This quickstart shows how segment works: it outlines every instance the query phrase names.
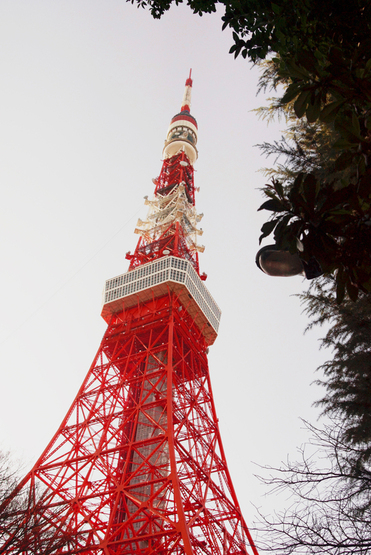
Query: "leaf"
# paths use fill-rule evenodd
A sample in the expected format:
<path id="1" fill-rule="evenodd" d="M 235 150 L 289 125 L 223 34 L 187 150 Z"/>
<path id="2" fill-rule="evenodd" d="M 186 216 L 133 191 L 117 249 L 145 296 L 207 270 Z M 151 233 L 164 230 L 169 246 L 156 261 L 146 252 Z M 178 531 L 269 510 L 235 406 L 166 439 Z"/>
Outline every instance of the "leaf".
<path id="1" fill-rule="evenodd" d="M 349 296 L 349 297 L 353 302 L 357 300 L 358 296 L 359 290 L 358 286 L 354 285 L 349 279 L 346 284 L 346 289 Z"/>
<path id="2" fill-rule="evenodd" d="M 338 100 L 328 104 L 321 110 L 320 115 L 320 121 L 324 122 L 325 123 L 331 123 L 336 117 L 341 107 L 344 103 L 344 100 Z"/>
<path id="3" fill-rule="evenodd" d="M 293 185 L 289 194 L 289 199 L 295 211 L 303 210 L 306 211 L 307 209 L 307 203 L 300 191 L 300 190 L 305 174 L 300 173 L 295 180 Z"/>
<path id="4" fill-rule="evenodd" d="M 328 194 L 326 199 L 322 207 L 320 212 L 323 213 L 328 211 L 332 211 L 337 209 L 338 207 L 342 209 L 346 209 L 346 206 L 349 206 L 349 199 L 354 195 L 354 190 L 352 186 L 348 186 Z"/>
<path id="5" fill-rule="evenodd" d="M 364 199 L 368 195 L 371 189 L 371 177 L 370 175 L 366 173 L 367 174 L 363 175 L 358 184 L 358 192 Z"/>
<path id="6" fill-rule="evenodd" d="M 304 50 L 302 50 L 298 53 L 297 58 L 298 64 L 299 66 L 303 66 L 304 68 L 312 73 L 317 73 L 317 67 L 316 69 L 317 62 L 315 57 L 310 51 Z"/>
<path id="7" fill-rule="evenodd" d="M 361 139 L 360 134 L 360 126 L 359 121 L 355 113 L 353 111 L 352 116 L 352 128 L 354 132 L 355 135 Z"/>
<path id="8" fill-rule="evenodd" d="M 343 149 L 348 149 L 353 147 L 355 145 L 343 138 L 341 138 L 339 139 L 332 144 L 333 148 L 342 150 Z"/>
<path id="9" fill-rule="evenodd" d="M 366 171 L 366 161 L 364 156 L 362 155 L 361 154 L 360 159 L 358 165 L 358 172 L 360 176 L 364 175 Z"/>
<path id="10" fill-rule="evenodd" d="M 313 123 L 319 118 L 321 107 L 321 103 L 319 95 L 317 95 L 313 103 L 309 103 L 309 105 L 307 109 L 306 110 L 306 116 L 309 123 Z"/>
<path id="11" fill-rule="evenodd" d="M 297 117 L 300 118 L 304 115 L 310 95 L 310 91 L 304 91 L 300 93 L 294 104 L 294 110 Z"/>
<path id="12" fill-rule="evenodd" d="M 336 65 L 343 67 L 347 67 L 347 63 L 343 56 L 343 53 L 341 49 L 337 47 L 331 47 L 328 56 L 329 61 L 333 64 Z"/>
<path id="13" fill-rule="evenodd" d="M 269 197 L 270 198 L 275 199 L 276 197 L 275 191 L 274 193 L 270 188 L 266 188 L 262 191 L 264 191 L 264 195 Z M 269 187 L 268 185 L 267 187 Z"/>
<path id="14" fill-rule="evenodd" d="M 283 191 L 283 187 L 281 183 L 277 180 L 275 180 L 273 184 L 274 188 L 278 195 L 282 198 L 284 193 Z"/>
<path id="15" fill-rule="evenodd" d="M 369 71 L 371 68 L 371 57 L 367 62 L 365 66 L 366 71 Z"/>
<path id="16" fill-rule="evenodd" d="M 326 67 L 326 69 L 331 75 L 333 77 L 331 78 L 342 81 L 342 84 L 346 83 L 347 86 L 352 86 L 352 79 L 349 77 L 348 72 L 345 68 L 336 64 L 331 64 Z"/>
<path id="17" fill-rule="evenodd" d="M 348 150 L 344 152 L 335 160 L 334 165 L 334 171 L 340 171 L 345 169 L 351 165 L 353 161 L 354 155 L 355 154 L 351 151 Z"/>
<path id="18" fill-rule="evenodd" d="M 338 118 L 335 123 L 336 130 L 340 133 L 341 137 L 350 143 L 355 145 L 362 141 L 362 138 L 360 134 L 360 128 L 358 118 L 353 114 L 349 117 Z"/>
<path id="19" fill-rule="evenodd" d="M 286 66 L 289 74 L 292 79 L 295 79 L 306 80 L 311 77 L 310 76 L 308 72 L 305 68 L 298 65 L 292 60 L 288 61 L 286 61 Z"/>
<path id="20" fill-rule="evenodd" d="M 234 56 L 235 60 L 237 58 L 242 48 L 242 45 L 238 45 L 235 51 Z"/>
<path id="21" fill-rule="evenodd" d="M 275 14 L 280 14 L 281 12 L 281 7 L 276 4 L 275 5 L 272 1 L 271 5 L 272 9 Z"/>
<path id="22" fill-rule="evenodd" d="M 308 208 L 309 208 L 313 209 L 317 191 L 318 191 L 317 185 L 317 181 L 313 174 L 307 174 L 304 179 L 303 184 L 303 195 L 308 204 Z"/>
<path id="23" fill-rule="evenodd" d="M 276 198 L 267 201 L 262 204 L 258 210 L 259 211 L 264 209 L 267 210 L 275 212 L 281 212 L 285 211 L 285 208 L 280 200 Z"/>
<path id="24" fill-rule="evenodd" d="M 288 225 L 291 218 L 291 214 L 290 214 L 283 216 L 277 225 L 275 229 L 274 236 L 274 238 L 277 244 L 281 244 L 281 246 L 284 242 L 284 238 L 290 235 L 291 235 Z M 295 238 L 295 245 L 296 243 L 296 236 Z"/>
<path id="25" fill-rule="evenodd" d="M 287 89 L 283 97 L 282 96 L 281 101 L 284 105 L 285 104 L 293 100 L 299 94 L 300 90 L 300 89 L 296 83 L 291 83 Z"/>
<path id="26" fill-rule="evenodd" d="M 341 304 L 344 299 L 345 293 L 345 278 L 344 273 L 342 268 L 339 268 L 339 269 L 336 276 L 336 300 L 337 304 Z"/>
<path id="27" fill-rule="evenodd" d="M 280 218 L 276 218 L 276 219 L 268 221 L 269 222 L 264 223 L 261 229 L 262 234 L 259 238 L 259 244 L 261 243 L 262 239 L 270 235 L 276 226 Z"/>

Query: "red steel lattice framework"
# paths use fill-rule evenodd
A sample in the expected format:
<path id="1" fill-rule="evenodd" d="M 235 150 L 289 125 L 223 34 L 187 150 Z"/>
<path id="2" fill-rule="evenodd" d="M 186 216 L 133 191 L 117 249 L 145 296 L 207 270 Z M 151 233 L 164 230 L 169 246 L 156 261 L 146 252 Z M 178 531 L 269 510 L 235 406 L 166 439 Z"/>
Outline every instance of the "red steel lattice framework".
<path id="1" fill-rule="evenodd" d="M 220 312 L 204 285 L 205 275 L 199 273 L 197 236 L 202 233 L 196 226 L 201 217 L 196 213 L 193 167 L 197 154 L 197 122 L 190 114 L 190 97 L 192 81 L 188 78 L 181 111 L 171 121 L 164 150 L 164 161 L 160 176 L 155 181 L 155 196 L 149 203 L 148 220 L 138 223 L 137 233 L 141 235 L 135 253 L 126 255 L 130 260 L 129 272 L 107 281 L 103 311 L 108 327 L 92 365 L 71 407 L 56 434 L 34 467 L 0 508 L 0 514 L 14 523 L 9 528 L 1 553 L 47 554 L 178 555 L 244 555 L 257 552 L 241 513 L 228 470 L 219 432 L 209 376 L 207 357 L 208 346 L 215 341 Z"/>

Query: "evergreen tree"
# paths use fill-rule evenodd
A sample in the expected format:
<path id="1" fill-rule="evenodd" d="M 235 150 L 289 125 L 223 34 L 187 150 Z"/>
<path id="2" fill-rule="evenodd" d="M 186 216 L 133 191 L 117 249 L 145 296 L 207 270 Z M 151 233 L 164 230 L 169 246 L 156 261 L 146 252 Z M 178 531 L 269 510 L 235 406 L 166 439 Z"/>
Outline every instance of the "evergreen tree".
<path id="1" fill-rule="evenodd" d="M 361 294 L 355 303 L 346 299 L 340 306 L 336 302 L 333 285 L 323 279 L 311 287 L 309 291 L 301 296 L 306 312 L 311 319 L 310 328 L 316 325 L 328 324 L 329 328 L 321 342 L 321 346 L 330 349 L 333 357 L 318 368 L 324 373 L 324 378 L 318 381 L 326 390 L 326 394 L 317 404 L 323 408 L 325 413 L 343 421 L 343 441 L 348 442 L 359 450 L 360 456 L 359 464 L 370 464 L 371 452 L 371 294 Z"/>

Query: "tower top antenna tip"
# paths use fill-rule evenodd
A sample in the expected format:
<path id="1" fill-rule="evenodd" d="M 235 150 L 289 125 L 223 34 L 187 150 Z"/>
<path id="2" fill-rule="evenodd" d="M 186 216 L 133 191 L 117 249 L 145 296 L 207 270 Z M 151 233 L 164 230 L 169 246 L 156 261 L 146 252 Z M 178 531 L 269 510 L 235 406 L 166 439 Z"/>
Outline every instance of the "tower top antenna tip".
<path id="1" fill-rule="evenodd" d="M 192 86 L 192 79 L 191 77 L 192 69 L 190 69 L 189 76 L 187 80 L 186 81 L 186 86 Z"/>

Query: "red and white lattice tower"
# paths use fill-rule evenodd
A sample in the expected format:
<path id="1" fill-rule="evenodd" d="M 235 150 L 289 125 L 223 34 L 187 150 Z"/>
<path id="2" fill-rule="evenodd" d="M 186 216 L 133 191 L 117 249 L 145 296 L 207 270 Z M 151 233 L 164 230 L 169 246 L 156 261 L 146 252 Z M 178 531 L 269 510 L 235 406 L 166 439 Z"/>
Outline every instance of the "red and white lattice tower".
<path id="1" fill-rule="evenodd" d="M 199 271 L 198 253 L 204 249 L 197 245 L 198 223 L 202 217 L 196 213 L 193 165 L 197 158 L 197 122 L 190 113 L 192 79 L 187 79 L 181 111 L 171 120 L 163 152 L 163 166 L 155 184 L 154 198 L 146 201 L 149 211 L 146 221 L 139 221 L 135 232 L 141 235 L 134 254 L 126 254 L 131 263 L 127 272 L 106 282 L 102 315 L 108 327 L 89 372 L 59 429 L 38 461 L 0 510 L 18 518 L 17 529 L 11 527 L 1 553 L 152 555 L 186 554 L 191 555 L 258 555 L 242 516 L 229 473 L 221 441 L 210 382 L 207 358 L 208 347 L 216 340 L 221 312 L 204 284 L 206 276 Z M 19 535 L 19 526 L 24 532 L 24 538 Z"/>

